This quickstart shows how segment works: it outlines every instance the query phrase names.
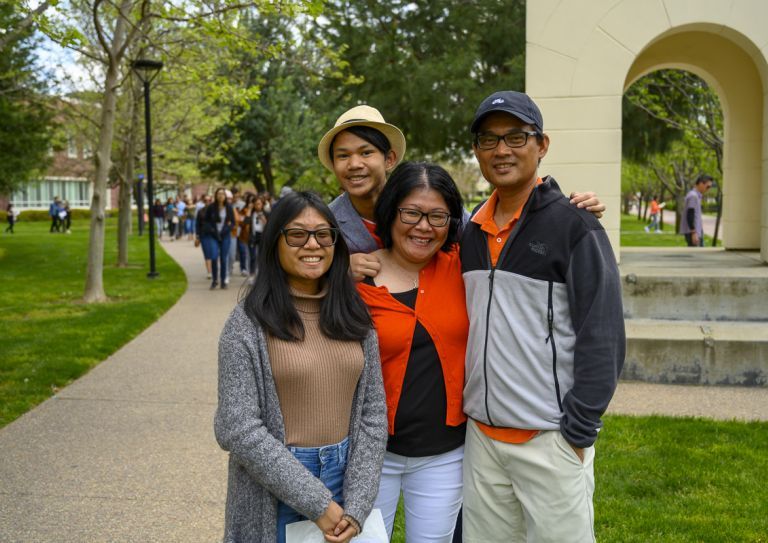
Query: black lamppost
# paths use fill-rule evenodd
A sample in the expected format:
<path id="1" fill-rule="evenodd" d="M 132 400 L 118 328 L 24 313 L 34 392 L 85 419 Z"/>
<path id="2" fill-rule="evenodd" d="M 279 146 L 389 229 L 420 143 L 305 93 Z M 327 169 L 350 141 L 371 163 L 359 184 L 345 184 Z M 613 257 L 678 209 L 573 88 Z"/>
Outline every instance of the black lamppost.
<path id="1" fill-rule="evenodd" d="M 149 242 L 150 270 L 148 274 L 149 279 L 157 276 L 155 257 L 154 222 L 154 218 L 151 216 L 154 197 L 153 186 L 152 154 L 151 139 L 150 91 L 150 83 L 163 67 L 163 62 L 144 59 L 138 59 L 132 62 L 132 68 L 143 83 L 144 89 L 145 128 L 146 138 L 146 163 L 147 185 L 147 193 L 149 216 Z"/>
<path id="2" fill-rule="evenodd" d="M 139 174 L 136 182 L 134 191 L 137 208 L 138 222 L 138 235 L 143 236 L 144 222 L 143 192 L 143 182 L 144 176 L 143 174 Z"/>

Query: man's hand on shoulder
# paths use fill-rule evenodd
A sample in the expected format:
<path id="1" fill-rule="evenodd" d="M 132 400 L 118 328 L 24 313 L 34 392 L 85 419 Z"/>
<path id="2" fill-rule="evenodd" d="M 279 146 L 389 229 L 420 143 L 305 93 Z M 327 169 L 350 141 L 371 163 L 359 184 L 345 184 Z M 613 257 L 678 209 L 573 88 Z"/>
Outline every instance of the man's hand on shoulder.
<path id="1" fill-rule="evenodd" d="M 570 202 L 571 204 L 590 212 L 598 219 L 602 217 L 606 207 L 603 203 L 601 203 L 595 192 L 587 192 L 581 193 L 573 192 L 570 196 Z"/>

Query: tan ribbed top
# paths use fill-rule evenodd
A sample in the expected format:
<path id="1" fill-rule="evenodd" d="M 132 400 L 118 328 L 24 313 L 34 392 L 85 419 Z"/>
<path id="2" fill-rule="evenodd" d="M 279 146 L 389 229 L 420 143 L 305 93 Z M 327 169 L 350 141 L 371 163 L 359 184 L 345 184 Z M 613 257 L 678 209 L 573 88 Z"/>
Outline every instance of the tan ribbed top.
<path id="1" fill-rule="evenodd" d="M 267 333 L 268 353 L 284 420 L 287 445 L 309 447 L 323 446 L 340 442 L 348 435 L 352 401 L 362 371 L 364 360 L 361 343 L 357 341 L 338 341 L 327 338 L 319 328 L 320 306 L 325 290 L 316 295 L 303 294 L 292 289 L 293 300 L 305 327 L 305 339 L 300 342 L 284 341 Z"/>

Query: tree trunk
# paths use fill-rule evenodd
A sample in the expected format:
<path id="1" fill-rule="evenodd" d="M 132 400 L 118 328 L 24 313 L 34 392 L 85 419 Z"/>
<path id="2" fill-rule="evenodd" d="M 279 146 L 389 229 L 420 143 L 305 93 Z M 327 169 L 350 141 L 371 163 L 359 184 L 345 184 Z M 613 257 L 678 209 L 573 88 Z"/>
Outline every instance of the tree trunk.
<path id="1" fill-rule="evenodd" d="M 91 217 L 85 289 L 83 298 L 86 303 L 103 302 L 108 301 L 103 286 L 104 243 L 105 237 L 105 207 L 107 195 L 107 182 L 111 159 L 111 151 L 114 129 L 116 103 L 120 61 L 123 41 L 126 33 L 126 20 L 117 16 L 112 44 L 109 52 L 102 103 L 98 146 L 95 156 L 96 169 L 91 207 Z"/>
<path id="2" fill-rule="evenodd" d="M 265 152 L 262 156 L 261 163 L 262 170 L 265 181 L 266 189 L 269 194 L 274 197 L 275 193 L 274 179 L 271 164 L 271 156 L 269 152 Z"/>
<path id="3" fill-rule="evenodd" d="M 120 198 L 118 228 L 118 267 L 126 267 L 128 264 L 128 237 L 131 232 L 132 222 L 132 215 L 131 202 L 134 173 L 134 161 L 136 142 L 136 137 L 138 126 L 138 109 L 136 101 L 136 97 L 133 97 L 130 104 L 130 123 L 127 146 L 124 159 L 125 169 L 124 175 L 120 187 Z"/>

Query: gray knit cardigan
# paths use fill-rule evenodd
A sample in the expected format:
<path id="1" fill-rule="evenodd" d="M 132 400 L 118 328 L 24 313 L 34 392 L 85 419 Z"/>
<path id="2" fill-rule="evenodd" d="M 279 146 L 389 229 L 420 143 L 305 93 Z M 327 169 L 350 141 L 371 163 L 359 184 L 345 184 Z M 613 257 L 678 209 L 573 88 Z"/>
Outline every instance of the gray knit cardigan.
<path id="1" fill-rule="evenodd" d="M 219 369 L 218 404 L 214 424 L 216 438 L 221 447 L 230 453 L 229 458 L 224 542 L 229 543 L 270 543 L 276 540 L 277 500 L 282 501 L 311 520 L 319 518 L 332 500 L 331 492 L 299 462 L 284 445 L 284 423 L 269 361 L 265 333 L 248 318 L 241 303 L 236 306 L 224 326 L 219 343 Z M 350 443 L 343 486 L 344 510 L 362 525 L 370 512 L 377 494 L 387 437 L 386 406 L 376 334 L 373 329 L 363 343 L 364 367 L 353 399 L 349 433 Z"/>

